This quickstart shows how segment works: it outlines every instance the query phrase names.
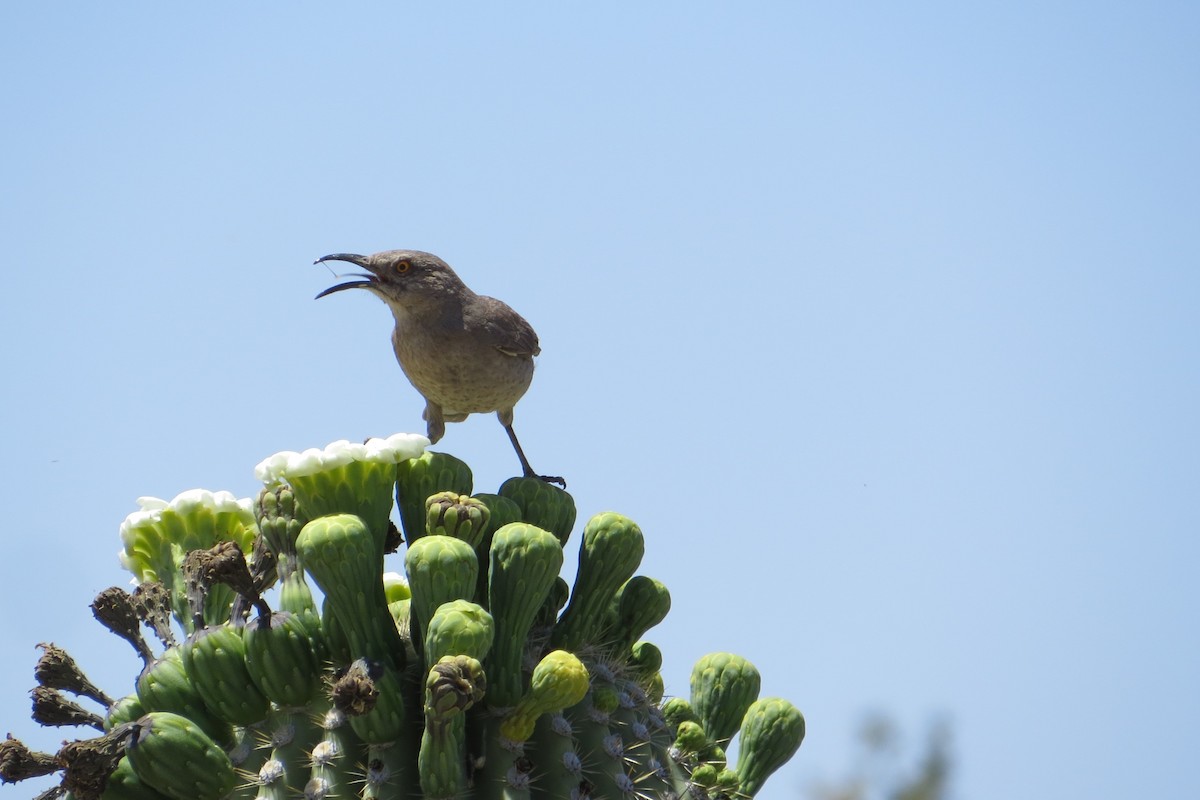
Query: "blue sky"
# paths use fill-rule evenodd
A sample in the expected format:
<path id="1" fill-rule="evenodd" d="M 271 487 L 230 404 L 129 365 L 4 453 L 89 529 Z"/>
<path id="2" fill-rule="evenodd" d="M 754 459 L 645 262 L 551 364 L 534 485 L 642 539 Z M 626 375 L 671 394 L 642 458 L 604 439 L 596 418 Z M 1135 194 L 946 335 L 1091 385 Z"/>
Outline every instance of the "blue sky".
<path id="1" fill-rule="evenodd" d="M 504 298 L 536 326 L 543 347 L 533 388 L 516 409 L 516 428 L 536 469 L 566 476 L 583 516 L 611 508 L 635 518 L 648 536 L 643 571 L 671 587 L 673 612 L 649 637 L 665 649 L 667 688 L 685 693 L 691 662 L 714 649 L 738 651 L 760 666 L 766 694 L 787 696 L 807 714 L 808 740 L 759 797 L 783 800 L 848 769 L 853 731 L 864 712 L 889 710 L 915 738 L 937 716 L 953 723 L 958 798 L 1200 796 L 1190 760 L 1199 734 L 1198 543 L 1200 220 L 1200 13 L 1192 3 L 655 4 L 582 7 L 516 4 L 423 10 L 399 4 L 268 3 L 200 8 L 9 3 L 0 12 L 3 180 L 0 231 L 10 269 L 0 301 L 6 549 L 1 565 L 0 728 L 52 750 L 61 735 L 35 732 L 26 715 L 37 641 L 65 645 L 112 694 L 130 689 L 137 659 L 91 620 L 87 604 L 98 589 L 127 580 L 116 565 L 117 526 L 142 494 L 169 498 L 190 487 L 254 494 L 253 465 L 272 452 L 421 428 L 421 401 L 391 360 L 388 311 L 367 293 L 311 300 L 334 279 L 312 260 L 327 253 L 411 247 L 441 254 L 476 291 Z M 494 418 L 452 425 L 440 446 L 473 464 L 478 491 L 491 491 L 518 466 Z M 26 788 L 0 787 L 0 799 L 30 796 Z"/>

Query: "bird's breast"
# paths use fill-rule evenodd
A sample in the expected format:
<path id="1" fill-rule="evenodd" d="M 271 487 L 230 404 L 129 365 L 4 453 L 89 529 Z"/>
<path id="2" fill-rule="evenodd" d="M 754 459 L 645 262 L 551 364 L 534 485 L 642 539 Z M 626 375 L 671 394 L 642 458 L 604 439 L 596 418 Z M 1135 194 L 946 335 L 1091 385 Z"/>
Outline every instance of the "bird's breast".
<path id="1" fill-rule="evenodd" d="M 491 344 L 467 335 L 442 334 L 434 337 L 423 330 L 397 327 L 392 339 L 396 357 L 409 380 L 426 399 L 440 405 L 447 415 L 456 414 L 482 413 L 512 408 L 529 387 L 534 369 L 532 356 L 505 354 Z"/>

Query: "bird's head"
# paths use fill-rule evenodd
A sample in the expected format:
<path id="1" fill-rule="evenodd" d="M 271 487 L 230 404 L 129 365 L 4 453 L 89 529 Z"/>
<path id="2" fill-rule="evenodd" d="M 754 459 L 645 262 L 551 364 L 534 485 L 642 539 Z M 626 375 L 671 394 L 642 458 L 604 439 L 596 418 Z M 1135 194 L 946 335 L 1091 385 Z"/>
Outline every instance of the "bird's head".
<path id="1" fill-rule="evenodd" d="M 462 293 L 467 289 L 452 268 L 438 257 L 428 252 L 412 250 L 389 250 L 367 256 L 345 253 L 332 254 L 316 259 L 315 264 L 337 261 L 350 263 L 367 271 L 353 274 L 359 279 L 338 284 L 317 294 L 317 299 L 347 289 L 358 288 L 367 289 L 391 305 L 405 305 L 441 295 Z"/>

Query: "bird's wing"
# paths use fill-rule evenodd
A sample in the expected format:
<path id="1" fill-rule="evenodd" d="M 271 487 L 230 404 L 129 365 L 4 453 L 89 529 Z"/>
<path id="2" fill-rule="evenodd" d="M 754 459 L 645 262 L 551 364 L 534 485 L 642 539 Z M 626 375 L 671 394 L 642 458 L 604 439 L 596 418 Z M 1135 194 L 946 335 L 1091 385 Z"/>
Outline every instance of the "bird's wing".
<path id="1" fill-rule="evenodd" d="M 494 298 L 483 296 L 477 296 L 479 314 L 473 315 L 483 335 L 495 348 L 508 355 L 534 357 L 540 353 L 538 338 L 531 325 L 508 305 Z"/>

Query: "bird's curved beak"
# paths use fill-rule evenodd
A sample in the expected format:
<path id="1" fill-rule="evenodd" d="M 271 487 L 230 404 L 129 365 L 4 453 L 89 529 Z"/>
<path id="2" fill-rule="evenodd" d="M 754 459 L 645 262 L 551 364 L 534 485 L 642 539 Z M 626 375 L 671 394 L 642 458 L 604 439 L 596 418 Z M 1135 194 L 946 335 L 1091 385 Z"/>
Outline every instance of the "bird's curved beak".
<path id="1" fill-rule="evenodd" d="M 350 281 L 336 285 L 319 293 L 314 299 L 319 299 L 330 294 L 340 291 L 353 288 L 370 288 L 378 281 L 375 275 L 368 273 L 356 273 L 354 277 L 359 277 L 364 280 Z M 343 261 L 369 270 L 370 268 L 367 257 L 357 254 L 340 253 L 323 256 L 313 263 L 318 264 L 331 261 Z"/>

